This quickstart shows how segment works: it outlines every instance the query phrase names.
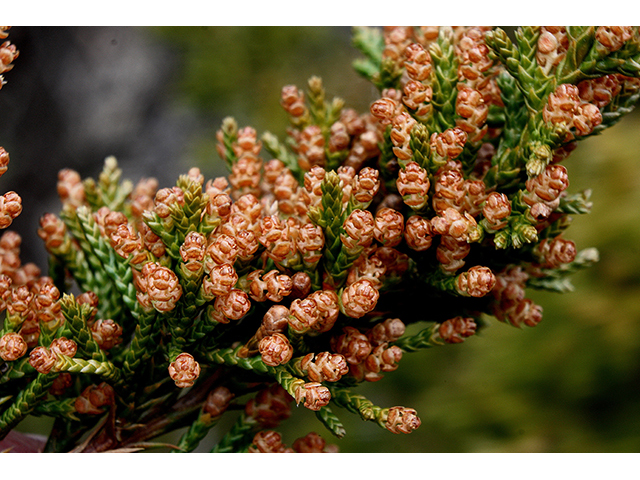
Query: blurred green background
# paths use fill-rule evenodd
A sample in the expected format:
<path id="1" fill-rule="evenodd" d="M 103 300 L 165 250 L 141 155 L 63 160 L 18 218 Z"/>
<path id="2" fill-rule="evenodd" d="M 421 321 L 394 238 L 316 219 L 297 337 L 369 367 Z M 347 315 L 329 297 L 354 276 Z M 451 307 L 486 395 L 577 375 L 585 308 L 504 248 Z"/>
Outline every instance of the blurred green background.
<path id="1" fill-rule="evenodd" d="M 286 444 L 314 429 L 345 452 L 636 452 L 640 450 L 640 116 L 633 112 L 610 130 L 583 142 L 566 162 L 573 192 L 592 188 L 593 211 L 588 216 L 577 216 L 566 234 L 579 248 L 598 247 L 601 262 L 573 277 L 575 292 L 563 295 L 529 291 L 529 296 L 544 307 L 544 319 L 538 327 L 519 330 L 495 321 L 479 335 L 459 344 L 405 355 L 398 370 L 378 382 L 361 386 L 357 390 L 381 406 L 403 405 L 417 409 L 423 425 L 411 435 L 395 435 L 336 408 L 348 431 L 344 440 L 333 439 L 303 406 L 280 428 Z M 112 29 L 15 29 L 14 41 L 22 52 L 14 72 L 5 75 L 9 83 L 0 94 L 0 104 L 6 113 L 0 121 L 0 142 L 13 154 L 9 173 L 17 164 L 47 166 L 55 171 L 71 165 L 85 175 L 98 175 L 104 156 L 116 153 L 128 178 L 156 175 L 166 187 L 190 166 L 199 166 L 207 178 L 226 173 L 215 152 L 215 132 L 224 116 L 233 115 L 241 124 L 283 135 L 287 119 L 279 105 L 280 88 L 287 83 L 303 87 L 310 75 L 322 76 L 329 95 L 341 96 L 349 106 L 363 112 L 376 97 L 376 91 L 353 71 L 350 64 L 359 54 L 350 44 L 350 29 L 342 27 L 251 27 Z M 120 109 L 89 125 L 114 130 L 113 119 L 126 119 L 136 109 L 140 117 L 127 128 L 86 144 L 67 134 L 76 142 L 57 147 L 53 140 L 41 150 L 24 144 L 42 138 L 56 139 L 56 135 L 43 133 L 55 117 L 63 121 L 70 102 L 58 99 L 78 97 L 78 89 L 110 99 L 130 99 Z M 47 46 L 79 51 L 80 76 L 91 77 L 90 88 L 78 84 L 78 74 L 48 76 L 51 83 L 70 79 L 70 85 L 53 93 L 47 104 L 56 114 L 43 114 L 35 99 L 27 107 L 17 99 L 18 91 L 31 92 L 42 84 L 29 83 L 30 65 L 56 60 L 59 67 L 75 71 L 58 57 L 45 54 Z M 30 223 L 22 235 L 36 246 L 24 246 L 32 261 L 44 261 L 35 251 L 42 249 Z M 25 197 L 26 184 L 18 172 L 2 180 L 3 190 L 14 189 Z M 119 88 L 136 77 L 138 94 L 125 94 Z M 55 172 L 40 189 L 55 195 Z M 122 66 L 118 63 L 136 48 L 140 55 Z M 80 113 L 68 120 L 73 125 L 87 125 Z M 64 46 L 53 40 L 60 34 L 70 42 Z M 37 218 L 42 214 L 43 202 L 33 206 Z M 152 65 L 145 71 L 131 67 L 145 62 Z M 30 116 L 41 120 L 29 124 Z M 25 72 L 19 75 L 25 57 Z M 48 42 L 37 42 L 44 35 Z"/>

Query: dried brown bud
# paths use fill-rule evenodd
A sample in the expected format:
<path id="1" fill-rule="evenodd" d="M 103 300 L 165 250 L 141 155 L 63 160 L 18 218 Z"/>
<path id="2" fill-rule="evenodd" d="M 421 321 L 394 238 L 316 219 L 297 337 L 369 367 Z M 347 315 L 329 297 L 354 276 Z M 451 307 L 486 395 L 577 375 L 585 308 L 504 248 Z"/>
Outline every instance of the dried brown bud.
<path id="1" fill-rule="evenodd" d="M 203 412 L 215 418 L 222 416 L 221 415 L 225 412 L 234 396 L 232 392 L 225 386 L 219 386 L 212 390 L 208 395 L 203 407 Z"/>
<path id="2" fill-rule="evenodd" d="M 279 241 L 286 229 L 286 225 L 275 215 L 262 217 L 260 224 L 260 234 L 259 239 L 260 243 L 267 247 L 268 247 L 273 243 Z"/>
<path id="3" fill-rule="evenodd" d="M 325 141 L 319 126 L 315 125 L 309 125 L 302 130 L 298 144 L 298 163 L 301 169 L 306 171 L 310 170 L 313 166 L 324 166 L 325 160 Z"/>
<path id="4" fill-rule="evenodd" d="M 144 211 L 152 211 L 154 206 L 153 200 L 158 188 L 158 181 L 154 178 L 141 178 L 134 188 L 131 194 L 131 200 L 132 198 L 131 206 L 132 214 L 137 217 L 141 217 Z"/>
<path id="5" fill-rule="evenodd" d="M 324 246 L 325 240 L 322 228 L 311 223 L 307 223 L 299 229 L 299 235 L 296 241 L 296 247 L 301 254 L 305 262 L 309 264 L 316 264 L 322 257 L 322 250 Z"/>
<path id="6" fill-rule="evenodd" d="M 583 136 L 587 135 L 593 132 L 594 128 L 602 123 L 602 115 L 598 107 L 590 103 L 585 102 L 580 105 L 576 114 L 573 119 L 573 126 L 576 130 L 577 134 Z"/>
<path id="7" fill-rule="evenodd" d="M 252 444 L 247 451 L 250 453 L 281 453 L 285 452 L 286 448 L 282 443 L 281 435 L 277 432 L 268 430 L 259 432 L 254 436 Z"/>
<path id="8" fill-rule="evenodd" d="M 85 197 L 84 187 L 80 175 L 76 171 L 69 169 L 64 169 L 59 172 L 58 176 L 57 191 L 61 201 L 64 204 L 76 208 L 80 206 L 84 203 Z"/>
<path id="9" fill-rule="evenodd" d="M 45 374 L 49 373 L 52 369 L 55 364 L 57 359 L 57 355 L 45 347 L 40 346 L 35 348 L 30 352 L 29 359 L 29 363 L 34 369 L 40 373 Z"/>
<path id="10" fill-rule="evenodd" d="M 256 234 L 250 230 L 240 230 L 235 235 L 236 244 L 238 248 L 238 258 L 243 261 L 249 261 L 258 250 L 260 245 Z"/>
<path id="11" fill-rule="evenodd" d="M 374 231 L 375 221 L 372 213 L 367 210 L 354 209 L 344 222 L 343 227 L 345 233 L 340 235 L 340 239 L 347 249 L 354 250 L 360 247 L 367 247 L 372 243 L 374 236 Z"/>
<path id="12" fill-rule="evenodd" d="M 409 77 L 413 80 L 421 82 L 427 80 L 431 74 L 432 68 L 430 55 L 420 43 L 413 43 L 408 45 L 404 51 L 404 55 L 406 59 L 404 63 L 405 68 Z"/>
<path id="13" fill-rule="evenodd" d="M 292 289 L 292 294 L 291 294 L 293 298 L 303 298 L 307 296 L 311 288 L 311 280 L 308 274 L 304 272 L 296 272 L 292 277 L 293 288 Z"/>
<path id="14" fill-rule="evenodd" d="M 245 410 L 246 415 L 255 419 L 264 428 L 272 428 L 277 426 L 281 421 L 285 420 L 291 416 L 291 409 L 290 404 L 293 399 L 278 383 L 274 383 L 268 388 L 261 390 L 254 398 L 249 400 L 246 405 Z"/>
<path id="15" fill-rule="evenodd" d="M 317 382 L 310 382 L 297 387 L 295 391 L 295 400 L 297 405 L 304 400 L 304 406 L 310 410 L 317 411 L 329 404 L 331 397 L 329 389 Z"/>
<path id="16" fill-rule="evenodd" d="M 51 279 L 48 277 L 41 277 L 41 271 L 39 267 L 33 263 L 30 262 L 20 267 L 14 272 L 13 277 L 16 284 L 22 284 L 27 285 L 34 289 L 34 290 L 38 290 L 39 287 L 45 279 Z"/>
<path id="17" fill-rule="evenodd" d="M 60 297 L 60 292 L 53 284 L 45 283 L 40 289 L 34 299 L 36 313 L 39 320 L 45 322 L 49 322 L 55 320 L 61 312 L 61 305 L 57 303 Z"/>
<path id="18" fill-rule="evenodd" d="M 364 208 L 371 203 L 371 202 L 380 188 L 380 171 L 370 167 L 365 167 L 353 178 L 352 185 L 352 194 L 354 199 Z"/>
<path id="19" fill-rule="evenodd" d="M 53 382 L 49 392 L 51 395 L 58 396 L 62 395 L 74 384 L 74 379 L 69 372 L 61 372 L 56 378 Z"/>
<path id="20" fill-rule="evenodd" d="M 345 124 L 337 120 L 330 128 L 329 151 L 334 152 L 347 149 L 349 146 L 351 140 L 349 135 Z"/>
<path id="21" fill-rule="evenodd" d="M 121 343 L 122 341 L 122 335 L 123 331 L 121 326 L 116 323 L 111 319 L 98 319 L 91 327 L 91 331 L 93 338 L 102 350 L 108 350 Z"/>
<path id="22" fill-rule="evenodd" d="M 90 312 L 90 316 L 87 323 L 91 323 L 94 319 L 97 312 L 97 308 L 99 303 L 99 299 L 96 293 L 90 291 L 86 291 L 88 292 L 84 292 L 76 297 L 76 302 L 80 305 L 89 305 L 91 308 Z"/>
<path id="23" fill-rule="evenodd" d="M 403 240 L 404 226 L 404 216 L 399 212 L 390 208 L 382 208 L 376 213 L 373 232 L 376 240 L 385 246 L 389 247 L 393 247 L 399 244 Z"/>
<path id="24" fill-rule="evenodd" d="M 466 195 L 465 183 L 460 164 L 453 162 L 456 168 L 449 168 L 439 172 L 434 188 L 433 206 L 438 214 L 442 214 L 446 209 L 451 208 L 458 210 L 462 210 L 462 206 Z"/>
<path id="25" fill-rule="evenodd" d="M 11 295 L 11 291 L 13 283 L 12 279 L 9 275 L 5 274 L 0 274 L 0 311 L 3 311 L 6 307 L 6 302 L 7 298 Z"/>
<path id="26" fill-rule="evenodd" d="M 391 123 L 396 114 L 396 111 L 398 107 L 398 103 L 394 100 L 388 97 L 384 97 L 377 100 L 371 105 L 370 110 L 371 114 L 383 125 L 387 125 Z"/>
<path id="27" fill-rule="evenodd" d="M 513 325 L 519 327 L 523 324 L 530 327 L 536 326 L 542 319 L 542 308 L 531 300 L 526 298 L 519 302 L 513 310 L 509 312 L 508 321 Z"/>
<path id="28" fill-rule="evenodd" d="M 226 177 L 217 177 L 212 180 L 208 180 L 205 186 L 205 190 L 208 195 L 210 199 L 221 193 L 229 194 L 229 183 Z"/>
<path id="29" fill-rule="evenodd" d="M 579 95 L 582 101 L 587 102 L 601 108 L 609 104 L 615 96 L 619 94 L 622 88 L 621 81 L 617 75 L 611 74 L 599 78 L 583 80 L 577 85 L 579 90 Z"/>
<path id="30" fill-rule="evenodd" d="M 286 111 L 293 117 L 301 117 L 308 111 L 304 101 L 304 93 L 294 85 L 288 85 L 283 87 L 281 94 L 281 104 Z"/>
<path id="31" fill-rule="evenodd" d="M 357 113 L 355 109 L 349 108 L 343 108 L 340 114 L 340 120 L 346 127 L 349 134 L 353 136 L 357 136 L 363 133 L 366 128 L 366 124 L 364 118 Z"/>
<path id="32" fill-rule="evenodd" d="M 164 188 L 157 191 L 154 200 L 154 210 L 160 218 L 168 218 L 170 215 L 172 206 L 177 205 L 184 205 L 184 192 L 178 187 L 174 187 L 172 188 Z"/>
<path id="33" fill-rule="evenodd" d="M 279 176 L 287 170 L 287 168 L 281 160 L 277 159 L 271 159 L 264 165 L 263 178 L 265 182 L 271 189 Z"/>
<path id="34" fill-rule="evenodd" d="M 485 202 L 482 212 L 489 225 L 494 231 L 503 228 L 507 223 L 505 219 L 509 217 L 511 213 L 511 204 L 508 198 L 504 193 L 492 192 L 488 196 Z"/>
<path id="35" fill-rule="evenodd" d="M 237 257 L 239 250 L 237 243 L 234 237 L 226 234 L 217 234 L 206 248 L 205 259 L 205 271 L 209 271 L 213 268 L 214 264 L 233 264 Z"/>
<path id="36" fill-rule="evenodd" d="M 348 272 L 347 280 L 347 284 L 351 284 L 363 278 L 369 279 L 377 289 L 383 285 L 384 277 L 386 271 L 386 267 L 381 259 L 374 255 L 370 255 L 365 253 L 357 258 Z"/>
<path id="37" fill-rule="evenodd" d="M 405 324 L 398 318 L 394 318 L 392 319 L 388 319 L 383 322 L 376 324 L 372 329 L 367 332 L 367 336 L 372 345 L 376 346 L 385 343 L 393 342 L 399 339 L 405 332 Z"/>
<path id="38" fill-rule="evenodd" d="M 344 289 L 342 296 L 342 303 L 345 315 L 355 318 L 359 318 L 372 311 L 376 306 L 379 296 L 378 291 L 370 280 L 364 278 L 355 282 Z"/>
<path id="39" fill-rule="evenodd" d="M 261 327 L 265 336 L 284 332 L 288 325 L 288 320 L 289 312 L 288 308 L 283 305 L 272 305 L 263 317 Z"/>
<path id="40" fill-rule="evenodd" d="M 633 37 L 633 26 L 600 26 L 596 31 L 596 38 L 600 44 L 604 45 L 611 52 L 619 50 L 625 43 Z"/>
<path id="41" fill-rule="evenodd" d="M 0 197 L 0 228 L 7 228 L 17 216 L 19 216 L 22 211 L 22 201 L 20 196 L 16 192 L 10 191 L 1 196 Z"/>
<path id="42" fill-rule="evenodd" d="M 22 238 L 17 232 L 11 231 L 5 231 L 0 238 L 0 252 L 1 250 L 5 256 L 7 252 L 13 251 L 19 254 L 20 247 L 22 243 Z"/>
<path id="43" fill-rule="evenodd" d="M 234 268 L 231 264 L 223 264 L 221 265 L 216 265 L 211 269 L 210 274 L 204 277 L 202 286 L 203 292 L 207 298 L 213 298 L 213 296 L 219 296 L 228 294 L 235 286 L 238 281 L 238 276 Z"/>
<path id="44" fill-rule="evenodd" d="M 578 108 L 581 102 L 579 95 L 578 87 L 570 84 L 561 84 L 554 92 L 549 95 L 547 103 L 543 110 L 543 118 L 545 122 L 556 124 L 564 122 L 568 126 L 570 126 L 574 117 L 578 111 Z"/>
<path id="45" fill-rule="evenodd" d="M 556 66 L 565 57 L 568 45 L 568 39 L 565 27 L 548 27 L 542 26 L 540 35 L 538 40 L 536 57 L 538 64 L 542 67 L 544 72 L 548 74 L 552 67 Z"/>
<path id="46" fill-rule="evenodd" d="M 5 173 L 6 173 L 10 159 L 9 154 L 4 148 L 0 146 L 0 177 Z"/>
<path id="47" fill-rule="evenodd" d="M 128 258 L 130 263 L 133 265 L 139 265 L 147 260 L 147 255 L 143 248 L 143 243 L 139 235 L 130 224 L 122 224 L 117 227 L 115 231 L 111 233 L 110 238 L 111 245 L 118 254 L 123 258 Z"/>
<path id="48" fill-rule="evenodd" d="M 69 357 L 74 357 L 77 351 L 77 345 L 75 341 L 64 337 L 60 337 L 53 340 L 49 348 L 52 353 L 56 355 L 63 355 Z"/>
<path id="49" fill-rule="evenodd" d="M 404 169 L 399 171 L 396 183 L 398 191 L 403 198 L 404 203 L 413 209 L 419 210 L 425 207 L 428 201 L 428 195 L 430 184 L 427 171 L 419 166 L 417 163 L 412 161 L 407 164 Z"/>
<path id="50" fill-rule="evenodd" d="M 403 351 L 396 345 L 390 347 L 385 342 L 375 347 L 370 354 L 365 360 L 363 364 L 365 373 L 364 376 L 365 380 L 370 381 L 379 381 L 382 377 L 382 372 L 388 372 L 396 370 L 398 367 L 398 363 L 401 359 L 403 355 Z"/>
<path id="51" fill-rule="evenodd" d="M 338 296 L 334 290 L 317 290 L 310 295 L 309 298 L 315 301 L 321 317 L 319 321 L 312 325 L 311 329 L 321 334 L 332 329 L 340 313 Z"/>
<path id="52" fill-rule="evenodd" d="M 399 406 L 397 407 L 393 407 L 389 409 L 387 420 L 384 427 L 391 432 L 396 434 L 403 433 L 408 434 L 419 427 L 422 424 L 414 409 Z"/>
<path id="53" fill-rule="evenodd" d="M 7 72 L 13 68 L 12 62 L 19 56 L 19 52 L 14 44 L 13 46 L 9 41 L 5 41 L 0 47 L 0 73 Z M 3 29 L 3 34 L 2 38 L 6 38 L 5 29 Z"/>
<path id="54" fill-rule="evenodd" d="M 309 297 L 302 299 L 295 299 L 291 304 L 290 308 L 289 325 L 293 331 L 299 334 L 307 333 L 314 325 L 322 320 L 322 317 L 317 305 L 316 301 Z"/>
<path id="55" fill-rule="evenodd" d="M 28 348 L 32 348 L 36 346 L 38 342 L 40 335 L 40 323 L 35 316 L 29 315 L 23 322 L 18 333 L 21 335 L 27 344 Z"/>
<path id="56" fill-rule="evenodd" d="M 122 225 L 128 225 L 128 220 L 125 214 L 119 211 L 112 211 L 107 207 L 101 207 L 98 211 L 94 213 L 94 218 L 98 224 L 102 227 L 104 235 L 110 238 L 117 230 Z"/>
<path id="57" fill-rule="evenodd" d="M 333 351 L 343 355 L 349 364 L 356 365 L 360 364 L 368 357 L 372 350 L 372 346 L 367 337 L 354 327 L 343 327 L 343 334 L 332 338 L 330 344 Z"/>
<path id="58" fill-rule="evenodd" d="M 441 324 L 438 331 L 441 338 L 448 343 L 460 343 L 464 341 L 464 338 L 474 335 L 476 331 L 476 324 L 473 318 L 458 316 L 457 317 L 447 320 Z"/>
<path id="59" fill-rule="evenodd" d="M 523 200 L 529 205 L 533 206 L 536 203 L 543 203 L 553 210 L 559 203 L 559 196 L 569 185 L 568 174 L 566 168 L 562 165 L 554 164 L 547 166 L 544 172 L 536 177 L 529 179 L 525 184 L 527 191 L 523 196 Z"/>
<path id="60" fill-rule="evenodd" d="M 230 320 L 238 320 L 245 316 L 249 311 L 251 307 L 251 303 L 249 298 L 246 293 L 239 289 L 233 288 L 228 294 L 217 297 L 214 303 L 214 309 L 217 313 L 216 320 L 220 323 L 229 323 Z"/>
<path id="61" fill-rule="evenodd" d="M 83 414 L 91 414 L 96 415 L 104 413 L 101 407 L 114 404 L 115 398 L 115 394 L 113 388 L 104 382 L 99 385 L 91 385 L 86 388 L 79 397 L 76 398 L 75 407 L 77 412 Z"/>
<path id="62" fill-rule="evenodd" d="M 7 309 L 11 315 L 18 314 L 24 314 L 28 310 L 33 299 L 34 295 L 26 285 L 23 285 L 11 290 L 10 296 L 7 300 Z"/>
<path id="63" fill-rule="evenodd" d="M 202 261 L 204 260 L 206 243 L 206 238 L 200 233 L 193 231 L 187 234 L 184 241 L 179 250 L 183 263 L 184 261 L 188 270 L 193 271 L 198 270 L 202 265 Z"/>
<path id="64" fill-rule="evenodd" d="M 423 251 L 429 248 L 432 244 L 431 227 L 431 223 L 426 219 L 418 215 L 412 215 L 407 221 L 405 227 L 404 237 L 407 244 L 411 249 L 418 251 Z"/>
<path id="65" fill-rule="evenodd" d="M 460 209 L 465 212 L 466 212 L 473 217 L 477 216 L 482 210 L 482 205 L 487 197 L 486 191 L 487 187 L 485 183 L 481 180 L 464 180 L 464 189 L 466 193 Z"/>
<path id="66" fill-rule="evenodd" d="M 17 333 L 10 332 L 3 335 L 0 339 L 0 358 L 7 362 L 16 360 L 25 355 L 28 347 L 27 344 L 21 335 Z"/>
<path id="67" fill-rule="evenodd" d="M 324 168 L 319 166 L 313 166 L 309 171 L 305 173 L 304 178 L 304 184 L 305 190 L 315 198 L 320 199 L 322 195 L 321 186 L 326 172 Z"/>
<path id="68" fill-rule="evenodd" d="M 254 153 L 245 153 L 232 165 L 232 170 L 228 178 L 232 188 L 231 194 L 233 198 L 237 199 L 246 194 L 250 194 L 259 195 L 260 173 L 262 165 L 262 161 Z"/>
<path id="69" fill-rule="evenodd" d="M 406 161 L 412 157 L 412 152 L 410 146 L 411 132 L 417 121 L 405 111 L 397 115 L 393 118 L 391 131 L 390 132 L 390 137 L 394 146 L 392 151 L 399 160 Z"/>
<path id="70" fill-rule="evenodd" d="M 266 289 L 266 299 L 275 302 L 279 302 L 291 293 L 293 287 L 293 283 L 291 277 L 276 270 L 270 270 L 267 274 L 263 275 L 262 279 L 265 283 Z"/>
<path id="71" fill-rule="evenodd" d="M 149 263 L 143 265 L 142 274 L 147 284 L 147 292 L 150 300 L 153 307 L 160 312 L 167 312 L 173 310 L 182 295 L 182 288 L 176 275 L 173 271 L 156 263 Z"/>
<path id="72" fill-rule="evenodd" d="M 325 440 L 321 436 L 314 432 L 310 432 L 310 433 L 303 437 L 298 438 L 293 442 L 292 447 L 295 452 L 302 453 L 323 453 L 326 445 Z"/>
<path id="73" fill-rule="evenodd" d="M 481 266 L 475 266 L 458 276 L 456 284 L 458 291 L 461 295 L 468 295 L 474 297 L 481 297 L 486 295 L 492 290 L 496 283 L 496 278 L 493 273 L 489 268 Z"/>
<path id="74" fill-rule="evenodd" d="M 226 221 L 231 213 L 232 199 L 228 194 L 220 192 L 221 193 L 216 193 L 209 196 L 209 201 L 207 204 L 204 218 L 206 222 L 213 222 L 217 219 L 224 221 Z"/>
<path id="75" fill-rule="evenodd" d="M 385 268 L 385 274 L 392 276 L 401 276 L 406 272 L 409 267 L 409 256 L 396 250 L 398 249 L 387 247 L 378 247 L 373 256 L 380 259 Z"/>
<path id="76" fill-rule="evenodd" d="M 447 208 L 438 216 L 431 219 L 432 232 L 445 236 L 449 236 L 458 241 L 469 242 L 477 240 L 479 234 L 476 221 L 472 216 L 465 212 L 463 216 L 458 210 L 452 208 Z"/>
<path id="77" fill-rule="evenodd" d="M 575 259 L 577 252 L 574 242 L 560 237 L 556 237 L 551 240 L 545 239 L 539 244 L 538 248 L 541 255 L 544 259 L 542 266 L 544 268 L 557 268 L 562 265 L 573 262 Z"/>
<path id="78" fill-rule="evenodd" d="M 322 352 L 318 354 L 310 353 L 305 356 L 300 363 L 300 367 L 307 375 L 310 380 L 316 382 L 337 382 L 341 377 L 349 372 L 349 368 L 344 356 L 340 354 L 333 354 L 329 352 Z"/>
<path id="79" fill-rule="evenodd" d="M 450 159 L 454 159 L 462 153 L 465 144 L 467 140 L 467 134 L 459 126 L 452 129 L 448 129 L 444 132 L 439 134 L 434 132 L 430 139 L 431 150 L 440 157 Z"/>
<path id="80" fill-rule="evenodd" d="M 144 222 L 140 222 L 138 227 L 139 229 L 140 236 L 144 246 L 154 257 L 159 258 L 165 255 L 166 251 L 165 246 L 160 237 L 153 232 L 148 225 Z"/>
<path id="81" fill-rule="evenodd" d="M 193 356 L 187 353 L 182 353 L 177 356 L 175 361 L 171 363 L 168 369 L 171 379 L 175 382 L 177 387 L 182 388 L 191 387 L 200 375 L 200 366 Z"/>
<path id="82" fill-rule="evenodd" d="M 286 336 L 280 333 L 275 333 L 260 340 L 259 345 L 259 351 L 263 361 L 266 365 L 274 367 L 283 364 L 287 363 L 291 360 L 293 353 L 293 349 Z"/>
<path id="83" fill-rule="evenodd" d="M 441 264 L 440 267 L 444 272 L 453 273 L 463 267 L 465 263 L 464 259 L 470 252 L 471 247 L 465 239 L 457 239 L 451 236 L 445 235 L 441 237 L 441 239 L 436 251 L 436 257 Z"/>
<path id="84" fill-rule="evenodd" d="M 460 37 L 456 45 L 456 53 L 459 59 L 458 78 L 464 79 L 472 86 L 477 88 L 486 83 L 485 76 L 487 71 L 492 67 L 493 62 L 489 55 L 489 49 L 484 40 L 484 33 L 481 27 L 472 27 L 465 30 Z"/>

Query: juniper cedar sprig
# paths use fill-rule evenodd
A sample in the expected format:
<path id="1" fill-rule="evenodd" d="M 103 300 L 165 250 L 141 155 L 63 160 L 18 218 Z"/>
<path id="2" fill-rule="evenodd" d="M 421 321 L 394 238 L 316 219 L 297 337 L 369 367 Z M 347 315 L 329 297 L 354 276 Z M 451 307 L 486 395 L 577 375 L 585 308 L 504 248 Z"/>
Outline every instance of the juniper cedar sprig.
<path id="1" fill-rule="evenodd" d="M 193 451 L 222 417 L 242 410 L 213 452 L 335 452 L 313 431 L 287 447 L 274 429 L 292 415 L 291 402 L 314 411 L 321 425 L 339 439 L 346 434 L 337 406 L 395 433 L 409 433 L 422 423 L 412 408 L 379 406 L 353 391 L 362 381 L 375 382 L 401 367 L 403 355 L 432 347 L 461 343 L 473 336 L 490 317 L 517 327 L 533 327 L 542 321 L 542 308 L 526 297 L 527 288 L 570 291 L 569 274 L 598 261 L 595 249 L 580 250 L 565 236 L 571 215 L 589 213 L 589 192 L 569 193 L 569 171 L 561 163 L 583 138 L 602 132 L 631 110 L 640 96 L 640 37 L 637 27 L 520 27 L 512 40 L 504 31 L 487 27 L 388 27 L 354 29 L 354 43 L 365 55 L 354 67 L 377 87 L 380 95 L 362 115 L 337 98 L 329 101 L 320 77 L 312 77 L 304 90 L 289 84 L 281 90 L 280 102 L 291 123 L 284 140 L 225 118 L 217 135 L 217 150 L 230 175 L 206 180 L 197 167 L 178 178 L 174 186 L 160 188 L 156 180 L 125 181 L 114 157 L 107 158 L 97 181 L 67 169 L 60 171 L 57 187 L 62 204 L 60 215 L 44 214 L 38 231 L 51 258 L 50 277 L 20 260 L 20 236 L 7 231 L 0 238 L 0 309 L 6 311 L 0 338 L 0 439 L 28 414 L 53 416 L 55 421 L 46 451 L 100 451 L 147 446 L 154 437 L 183 428 L 173 452 Z M 0 227 L 7 228 L 23 208 L 19 195 L 10 191 L 0 198 Z M 9 72 L 19 52 L 7 41 L 0 46 L 0 73 Z M 10 155 L 0 147 L 0 176 L 7 170 Z"/>

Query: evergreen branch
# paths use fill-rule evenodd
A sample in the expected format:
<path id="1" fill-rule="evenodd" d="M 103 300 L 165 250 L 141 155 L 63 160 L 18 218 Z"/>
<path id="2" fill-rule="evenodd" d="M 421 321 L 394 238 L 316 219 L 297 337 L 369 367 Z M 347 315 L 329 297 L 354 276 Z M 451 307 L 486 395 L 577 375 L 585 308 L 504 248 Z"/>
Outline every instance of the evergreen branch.
<path id="1" fill-rule="evenodd" d="M 39 403 L 34 409 L 33 414 L 37 416 L 61 417 L 78 423 L 80 420 L 76 415 L 77 411 L 75 407 L 75 398 L 67 398 L 63 399 Z"/>
<path id="2" fill-rule="evenodd" d="M 111 382 L 117 382 L 121 375 L 121 370 L 112 363 L 108 361 L 99 361 L 91 359 L 89 360 L 68 357 L 64 355 L 59 355 L 52 371 L 59 372 L 63 372 L 89 374 L 94 374 L 100 376 L 103 380 Z"/>
<path id="3" fill-rule="evenodd" d="M 434 323 L 422 329 L 418 334 L 408 336 L 404 336 L 397 340 L 394 344 L 406 352 L 413 352 L 424 349 L 444 345 L 444 344 L 440 338 L 438 331 L 440 324 Z"/>
<path id="4" fill-rule="evenodd" d="M 332 401 L 337 405 L 359 415 L 363 420 L 374 422 L 385 429 L 385 423 L 387 419 L 389 409 L 380 407 L 375 405 L 364 396 L 352 393 L 349 389 L 329 387 L 332 397 Z"/>
<path id="5" fill-rule="evenodd" d="M 438 131 L 443 132 L 448 129 L 456 126 L 455 119 L 456 115 L 455 104 L 457 95 L 458 63 L 453 42 L 453 33 L 451 29 L 447 28 L 441 28 L 437 42 L 432 44 L 429 51 L 432 59 L 434 72 L 434 80 L 432 84 L 433 94 L 431 102 L 434 111 L 433 116 L 435 123 L 435 127 Z"/>
<path id="6" fill-rule="evenodd" d="M 48 390 L 51 386 L 56 375 L 44 374 L 39 373 L 25 388 L 18 393 L 12 405 L 1 413 L 0 420 L 0 441 L 21 421 L 35 409 L 36 405 L 46 397 Z"/>
<path id="7" fill-rule="evenodd" d="M 328 406 L 324 406 L 314 413 L 321 422 L 332 434 L 338 438 L 342 438 L 346 435 L 346 431 L 342 423 L 339 419 Z"/>
<path id="8" fill-rule="evenodd" d="M 214 417 L 207 413 L 201 410 L 197 419 L 192 423 L 187 431 L 183 434 L 172 453 L 185 452 L 192 452 L 206 436 L 210 430 L 212 428 L 217 424 L 221 417 L 221 416 Z"/>
<path id="9" fill-rule="evenodd" d="M 86 321 L 90 316 L 91 306 L 84 304 L 78 304 L 73 296 L 65 293 L 60 301 L 61 310 L 65 318 L 65 322 L 62 328 L 59 336 L 67 336 L 75 341 L 78 346 L 78 353 L 83 356 L 89 357 L 95 360 L 106 362 L 107 358 L 104 352 L 94 339 Z"/>
<path id="10" fill-rule="evenodd" d="M 242 412 L 230 430 L 211 451 L 211 453 L 231 453 L 240 451 L 248 446 L 251 442 L 253 438 L 253 435 L 258 425 L 255 419 L 246 415 L 245 412 Z"/>

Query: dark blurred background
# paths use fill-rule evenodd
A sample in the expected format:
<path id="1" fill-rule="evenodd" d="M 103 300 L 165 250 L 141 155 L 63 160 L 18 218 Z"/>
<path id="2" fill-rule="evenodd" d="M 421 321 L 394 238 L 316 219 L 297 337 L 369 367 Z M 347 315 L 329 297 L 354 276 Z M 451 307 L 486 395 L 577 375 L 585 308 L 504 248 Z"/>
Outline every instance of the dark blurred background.
<path id="1" fill-rule="evenodd" d="M 23 197 L 24 212 L 11 227 L 23 236 L 22 260 L 35 262 L 46 271 L 47 257 L 35 231 L 41 214 L 60 211 L 55 189 L 57 172 L 66 167 L 97 179 L 105 157 L 115 154 L 126 178 L 157 177 L 161 186 L 169 186 L 192 166 L 199 166 L 207 179 L 227 173 L 215 150 L 215 133 L 223 117 L 233 115 L 239 123 L 282 136 L 288 120 L 279 105 L 280 88 L 287 83 L 304 87 L 311 74 L 322 77 L 329 96 L 341 96 L 349 106 L 363 112 L 376 97 L 376 91 L 353 71 L 350 64 L 359 54 L 351 45 L 349 27 L 280 27 L 90 28 L 12 27 L 9 39 L 21 51 L 13 70 L 5 74 L 6 84 L 0 92 L 0 142 L 11 154 L 10 168 L 0 181 L 1 191 L 15 190 Z M 566 161 L 573 193 L 591 187 L 594 206 L 591 215 L 576 217 L 566 236 L 576 242 L 577 248 L 598 247 L 601 259 L 597 265 L 574 276 L 575 292 L 563 295 L 533 292 L 529 295 L 544 307 L 544 321 L 536 327 L 521 330 L 493 321 L 488 329 L 462 344 L 405 355 L 398 370 L 377 383 L 361 385 L 357 390 L 381 406 L 404 405 L 418 409 L 423 425 L 409 436 L 396 436 L 345 411 L 335 409 L 348 430 L 344 440 L 333 439 L 303 406 L 280 429 L 287 444 L 313 429 L 348 452 L 636 452 L 640 450 L 640 147 L 640 116 L 634 112 L 605 133 L 582 142 Z M 25 431 L 37 422 L 27 420 Z"/>

